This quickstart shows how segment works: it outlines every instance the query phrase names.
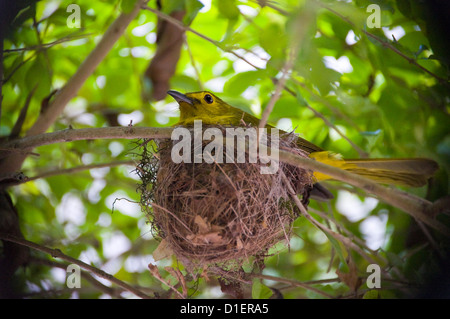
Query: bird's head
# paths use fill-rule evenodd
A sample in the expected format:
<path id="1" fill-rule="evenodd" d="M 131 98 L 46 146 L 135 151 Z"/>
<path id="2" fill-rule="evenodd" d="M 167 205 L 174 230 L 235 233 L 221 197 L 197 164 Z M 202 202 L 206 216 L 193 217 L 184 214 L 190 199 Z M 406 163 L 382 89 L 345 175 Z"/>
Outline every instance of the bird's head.
<path id="1" fill-rule="evenodd" d="M 206 91 L 194 92 L 184 94 L 173 90 L 166 92 L 175 99 L 179 105 L 180 109 L 180 123 L 193 119 L 200 119 L 209 122 L 215 117 L 219 117 L 225 114 L 231 107 L 225 102 L 210 92 Z"/>

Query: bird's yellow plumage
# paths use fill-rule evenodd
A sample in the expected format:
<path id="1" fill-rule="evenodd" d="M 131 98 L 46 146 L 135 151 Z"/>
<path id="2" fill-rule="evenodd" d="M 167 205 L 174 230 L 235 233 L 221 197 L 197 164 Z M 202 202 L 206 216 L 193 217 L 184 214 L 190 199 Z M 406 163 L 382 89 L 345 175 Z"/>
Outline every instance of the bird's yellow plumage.
<path id="1" fill-rule="evenodd" d="M 308 153 L 310 158 L 314 159 L 323 163 L 349 171 L 368 178 L 380 183 L 417 187 L 425 185 L 427 181 L 434 173 L 438 167 L 437 163 L 432 160 L 423 158 L 401 159 L 343 159 L 336 154 L 326 151 L 310 142 L 298 137 L 297 146 Z M 259 125 L 259 119 L 243 111 L 228 104 L 210 92 L 205 91 L 188 93 L 184 94 L 174 91 L 169 91 L 168 94 L 172 96 L 178 103 L 180 107 L 180 119 L 177 125 L 192 126 L 195 120 L 201 120 L 204 125 L 229 125 L 238 126 L 244 124 L 251 124 L 255 126 Z M 314 176 L 317 182 L 331 178 L 326 175 L 315 171 Z M 266 128 L 273 128 L 267 124 Z"/>

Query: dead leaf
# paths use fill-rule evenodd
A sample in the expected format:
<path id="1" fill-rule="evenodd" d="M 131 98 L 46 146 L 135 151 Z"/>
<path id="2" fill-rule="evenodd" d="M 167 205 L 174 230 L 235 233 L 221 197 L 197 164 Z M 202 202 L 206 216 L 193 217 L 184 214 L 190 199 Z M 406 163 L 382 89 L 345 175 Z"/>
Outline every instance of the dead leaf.
<path id="1" fill-rule="evenodd" d="M 148 267 L 150 271 L 153 276 L 161 281 L 162 279 L 162 277 L 161 277 L 158 269 L 157 266 L 150 263 L 149 265 L 148 263 Z"/>
<path id="2" fill-rule="evenodd" d="M 343 272 L 338 269 L 336 273 L 340 280 L 346 284 L 353 292 L 356 292 L 359 287 L 360 287 L 361 283 L 361 279 L 358 275 L 357 269 L 355 263 L 350 259 L 348 262 L 349 269 L 348 273 Z"/>
<path id="3" fill-rule="evenodd" d="M 219 244 L 223 243 L 223 239 L 221 235 L 217 232 L 209 232 L 211 233 L 204 234 L 204 241 L 210 244 Z"/>
<path id="4" fill-rule="evenodd" d="M 188 289 L 185 278 L 179 269 L 175 269 L 171 267 L 165 267 L 164 269 L 170 273 L 171 275 L 177 279 L 182 288 L 182 294 L 184 298 L 187 298 L 188 293 Z"/>
<path id="5" fill-rule="evenodd" d="M 208 232 L 210 233 L 202 234 L 188 235 L 186 238 L 196 245 L 209 244 L 224 244 L 224 241 L 222 237 L 219 233 L 220 232 Z"/>
<path id="6" fill-rule="evenodd" d="M 202 234 L 210 231 L 210 228 L 207 223 L 201 216 L 197 215 L 196 215 L 194 219 L 195 224 L 197 225 L 199 229 L 198 233 Z"/>
<path id="7" fill-rule="evenodd" d="M 236 248 L 239 250 L 243 248 L 244 246 L 240 238 L 238 237 L 236 240 Z"/>
<path id="8" fill-rule="evenodd" d="M 173 252 L 170 247 L 168 243 L 164 238 L 153 252 L 153 254 L 152 254 L 155 261 L 158 261 L 171 256 L 172 254 L 173 256 Z"/>
<path id="9" fill-rule="evenodd" d="M 168 281 L 164 280 L 160 274 L 157 266 L 150 263 L 148 266 L 150 273 L 158 280 L 162 283 L 166 285 L 181 298 L 186 298 L 185 296 L 178 291 L 175 287 L 171 285 L 170 281 Z M 178 275 L 173 276 L 178 279 Z M 170 268 L 168 267 L 167 267 L 165 268 Z M 165 269 L 166 270 L 168 271 L 169 270 Z"/>

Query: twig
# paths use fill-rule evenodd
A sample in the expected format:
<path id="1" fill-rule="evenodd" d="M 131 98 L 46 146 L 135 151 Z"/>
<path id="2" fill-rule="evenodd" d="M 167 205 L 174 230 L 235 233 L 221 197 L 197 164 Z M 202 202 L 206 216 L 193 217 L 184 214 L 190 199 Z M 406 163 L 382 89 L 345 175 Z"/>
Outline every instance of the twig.
<path id="1" fill-rule="evenodd" d="M 34 135 L 46 131 L 61 113 L 66 105 L 77 93 L 86 80 L 93 72 L 105 57 L 122 34 L 131 21 L 135 18 L 140 10 L 140 5 L 147 1 L 140 0 L 131 12 L 126 14 L 122 13 L 111 25 L 107 30 L 100 41 L 97 45 L 81 65 L 76 72 L 62 89 L 58 93 L 53 101 L 48 107 L 47 111 L 42 114 L 33 126 L 27 133 L 28 136 Z"/>
<path id="2" fill-rule="evenodd" d="M 84 279 L 90 283 L 99 290 L 105 294 L 118 298 L 122 298 L 120 295 L 121 292 L 125 290 L 121 289 L 117 289 L 110 287 L 106 286 L 100 282 L 94 277 L 87 272 L 81 270 L 80 274 Z M 65 270 L 67 269 L 68 264 L 63 263 L 41 258 L 31 257 L 30 259 L 30 263 L 47 266 L 51 267 L 58 268 Z"/>
<path id="3" fill-rule="evenodd" d="M 353 240 L 359 245 L 363 248 L 371 253 L 371 254 L 376 255 L 376 257 L 383 261 L 384 264 L 387 264 L 388 261 L 384 258 L 378 255 L 377 252 L 369 248 L 364 241 L 357 237 L 351 232 L 344 227 L 344 226 L 340 224 L 333 218 L 331 218 L 321 211 L 310 207 L 308 207 L 308 211 L 310 211 L 316 214 L 322 218 L 326 220 L 328 220 L 335 224 L 337 228 L 343 231 L 352 240 Z"/>
<path id="4" fill-rule="evenodd" d="M 307 158 L 304 158 L 287 151 L 280 150 L 277 152 L 270 152 L 269 157 L 275 160 L 280 160 L 284 162 L 298 167 L 315 171 L 328 175 L 337 180 L 343 181 L 356 187 L 360 188 L 369 193 L 376 195 L 379 199 L 404 211 L 416 219 L 421 221 L 447 235 L 450 236 L 450 230 L 438 221 L 425 214 L 430 208 L 432 204 L 426 200 L 391 187 L 385 187 L 371 180 L 353 173 Z M 43 145 L 80 140 L 107 139 L 113 139 L 122 138 L 126 139 L 147 138 L 170 138 L 173 128 L 169 127 L 161 128 L 131 127 L 108 127 L 104 128 L 91 128 L 75 130 L 71 129 L 22 138 L 17 140 L 10 141 L 0 146 L 0 150 L 4 151 L 4 156 L 12 155 L 6 153 L 17 152 Z M 278 159 L 275 154 L 279 155 Z"/>
<path id="5" fill-rule="evenodd" d="M 269 7 L 282 14 L 286 16 L 290 15 L 288 14 L 290 13 L 278 7 L 274 4 L 269 1 L 265 0 L 253 0 L 253 1 L 261 6 L 261 8 L 268 7 Z"/>
<path id="6" fill-rule="evenodd" d="M 193 68 L 196 75 L 197 81 L 201 90 L 203 91 L 204 90 L 204 86 L 201 80 L 200 73 L 199 71 L 193 55 L 189 45 L 185 37 L 184 38 L 184 43 L 186 47 L 191 63 Z"/>
<path id="7" fill-rule="evenodd" d="M 85 34 L 70 36 L 66 36 L 60 39 L 47 43 L 40 43 L 40 44 L 22 48 L 10 49 L 5 50 L 2 52 L 7 53 L 19 52 L 30 51 L 37 51 L 57 45 L 63 43 L 73 41 L 87 37 L 93 35 L 93 33 L 87 33 L 89 34 Z"/>
<path id="8" fill-rule="evenodd" d="M 289 55 L 281 71 L 282 74 L 276 85 L 275 90 L 262 114 L 258 127 L 263 129 L 266 125 L 270 114 L 271 113 L 276 102 L 279 98 L 287 80 L 288 74 L 294 66 L 295 61 L 297 57 L 298 51 L 303 39 L 306 32 L 299 24 L 304 22 L 298 16 L 295 22 L 294 33 L 292 38 L 292 42 L 290 46 Z"/>
<path id="9" fill-rule="evenodd" d="M 97 45 L 62 89 L 58 93 L 48 107 L 38 118 L 34 124 L 27 133 L 27 136 L 31 136 L 45 132 L 56 120 L 62 112 L 69 101 L 75 96 L 86 80 L 90 76 L 105 57 L 122 34 L 131 21 L 136 17 L 142 5 L 148 1 L 144 0 L 138 0 L 133 10 L 129 13 L 122 13 L 110 26 Z M 4 160 L 0 168 L 0 173 L 16 171 L 20 168 L 26 157 L 24 154 L 17 154 Z"/>
<path id="10" fill-rule="evenodd" d="M 252 278 L 256 278 L 270 280 L 288 284 L 295 287 L 299 287 L 312 291 L 316 293 L 324 296 L 331 299 L 334 299 L 335 297 L 314 287 L 313 288 L 310 284 L 301 282 L 294 280 L 278 277 L 268 275 L 260 274 L 250 274 L 251 279 Z"/>
<path id="11" fill-rule="evenodd" d="M 333 124 L 322 114 L 318 111 L 316 110 L 307 103 L 305 103 L 305 106 L 314 113 L 315 116 L 318 117 L 324 121 L 326 125 L 333 129 L 337 133 L 349 143 L 358 153 L 361 158 L 367 158 L 368 154 L 352 141 L 344 134 L 340 131 L 340 129 Z M 295 97 L 297 97 L 297 94 L 290 89 L 285 86 L 285 90 L 290 94 Z M 304 88 L 306 88 L 306 86 L 298 81 L 294 79 L 294 83 L 295 82 Z"/>
<path id="12" fill-rule="evenodd" d="M 5 78 L 3 80 L 2 86 L 10 80 L 17 70 L 21 67 L 27 62 L 34 58 L 36 54 L 37 53 L 31 53 L 29 57 L 24 60 L 21 61 L 14 69 L 9 72 L 8 76 L 5 76 Z"/>
<path id="13" fill-rule="evenodd" d="M 3 92 L 4 79 L 3 58 L 3 40 L 1 36 L 0 37 L 0 124 L 1 122 L 2 114 L 2 110 Z"/>
<path id="14" fill-rule="evenodd" d="M 19 114 L 19 116 L 14 125 L 9 136 L 10 140 L 18 137 L 19 136 L 22 129 L 23 124 L 26 118 L 26 116 L 32 96 L 33 96 L 38 86 L 38 84 L 37 83 L 29 93 L 27 97 L 24 105 L 21 110 Z"/>
<path id="15" fill-rule="evenodd" d="M 132 165 L 136 162 L 132 160 L 123 160 L 121 161 L 117 161 L 106 163 L 94 164 L 86 165 L 82 165 L 66 169 L 62 169 L 52 170 L 36 175 L 32 177 L 26 177 L 21 180 L 9 183 L 2 184 L 1 187 L 6 187 L 18 185 L 24 183 L 43 178 L 60 175 L 64 175 L 73 174 L 82 171 L 94 169 L 99 168 L 120 166 L 123 165 Z M 0 180 L 1 183 L 1 177 Z"/>
<path id="16" fill-rule="evenodd" d="M 212 39 L 193 29 L 185 25 L 180 21 L 158 10 L 151 8 L 147 6 L 143 6 L 142 8 L 151 12 L 155 14 L 159 17 L 171 23 L 179 28 L 184 31 L 188 31 L 194 34 L 211 43 L 219 48 L 225 52 L 229 53 L 233 55 L 242 60 L 251 66 L 256 69 L 261 69 L 256 66 L 242 56 L 230 49 L 224 47 L 217 41 Z"/>
<path id="17" fill-rule="evenodd" d="M 286 163 L 305 169 L 309 169 L 326 174 L 337 180 L 343 181 L 347 183 L 360 188 L 369 193 L 376 195 L 379 199 L 404 211 L 414 218 L 423 222 L 433 228 L 450 237 L 450 230 L 443 224 L 427 215 L 426 212 L 432 204 L 426 200 L 408 193 L 389 187 L 383 186 L 371 180 L 353 173 L 307 158 L 304 158 L 290 152 L 279 150 L 279 160 Z M 270 155 L 268 156 L 276 160 L 274 156 Z"/>
<path id="18" fill-rule="evenodd" d="M 54 258 L 58 258 L 70 263 L 78 265 L 81 268 L 94 274 L 97 276 L 107 280 L 128 291 L 143 299 L 150 299 L 150 297 L 139 290 L 116 278 L 112 275 L 107 273 L 102 270 L 92 266 L 72 257 L 65 255 L 61 250 L 57 249 L 53 249 L 31 242 L 27 240 L 18 238 L 7 234 L 0 233 L 0 239 L 4 240 L 28 247 L 35 250 L 51 255 Z"/>
<path id="19" fill-rule="evenodd" d="M 295 83 L 300 86 L 312 96 L 311 98 L 327 107 L 338 117 L 343 119 L 349 123 L 352 126 L 360 133 L 362 132 L 358 125 L 353 119 L 343 112 L 337 107 L 335 106 L 326 99 L 313 91 L 304 83 L 293 77 L 290 79 Z"/>
<path id="20" fill-rule="evenodd" d="M 398 55 L 404 59 L 409 63 L 414 65 L 423 71 L 430 75 L 436 79 L 441 83 L 447 86 L 450 86 L 449 81 L 435 74 L 427 69 L 421 65 L 413 58 L 409 57 L 391 44 L 390 42 L 386 41 L 371 33 L 361 28 L 357 28 L 362 32 L 369 37 L 378 42 Z M 319 5 L 329 11 L 336 15 L 346 22 L 354 28 L 356 27 L 352 21 L 338 12 L 332 9 L 326 5 L 320 2 L 318 2 Z"/>
<path id="21" fill-rule="evenodd" d="M 12 140 L 0 145 L 0 151 L 6 152 L 17 152 L 36 147 L 46 145 L 64 142 L 83 140 L 108 139 L 125 139 L 148 138 L 170 138 L 173 128 L 169 127 L 154 128 L 146 127 L 105 127 L 101 128 L 69 129 L 48 133 L 25 137 L 20 139 Z"/>
<path id="22" fill-rule="evenodd" d="M 148 266 L 150 272 L 153 276 L 155 278 L 161 282 L 162 283 L 166 285 L 182 299 L 186 299 L 187 295 L 185 295 L 179 292 L 175 287 L 171 285 L 168 281 L 164 280 L 160 274 L 157 266 L 150 263 Z M 175 276 L 176 279 L 181 280 L 180 278 L 177 278 L 179 276 Z M 183 291 L 185 294 L 184 288 Z M 169 272 L 169 273 L 173 274 L 170 272 Z"/>

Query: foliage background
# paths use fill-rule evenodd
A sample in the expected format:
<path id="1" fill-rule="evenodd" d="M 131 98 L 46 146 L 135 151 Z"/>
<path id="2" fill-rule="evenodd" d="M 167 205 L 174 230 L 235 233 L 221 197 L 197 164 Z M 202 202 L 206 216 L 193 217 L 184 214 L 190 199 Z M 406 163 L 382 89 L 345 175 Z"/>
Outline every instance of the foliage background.
<path id="1" fill-rule="evenodd" d="M 271 96 L 293 39 L 301 37 L 298 54 L 286 85 L 268 121 L 284 129 L 294 129 L 303 137 L 324 148 L 349 157 L 428 157 L 437 161 L 441 168 L 430 187 L 406 190 L 432 201 L 447 195 L 450 151 L 449 114 L 448 51 L 445 47 L 448 34 L 433 1 L 421 8 L 418 1 L 237 1 L 174 1 L 162 1 L 161 11 L 168 14 L 181 9 L 185 10 L 184 22 L 202 36 L 187 31 L 175 73 L 170 79 L 170 88 L 183 92 L 209 89 L 231 104 L 260 117 Z M 54 170 L 60 173 L 10 187 L 8 191 L 18 212 L 21 229 L 26 239 L 44 246 L 59 248 L 66 254 L 103 270 L 153 296 L 169 296 L 171 290 L 150 274 L 147 264 L 156 263 L 164 280 L 178 281 L 164 267 L 184 268 L 175 259 L 153 260 L 152 253 L 158 244 L 138 204 L 137 179 L 132 162 L 137 160 L 135 144 L 126 139 L 69 142 L 39 147 L 35 151 L 40 156 L 28 156 L 21 170 L 30 177 Z M 284 243 L 274 248 L 275 254 L 267 259 L 263 275 L 282 279 L 268 281 L 261 276 L 244 285 L 248 296 L 266 297 L 279 290 L 286 298 L 359 297 L 363 296 L 402 297 L 425 293 L 428 276 L 439 269 L 439 257 L 448 253 L 448 239 L 429 229 L 425 232 L 405 213 L 380 202 L 345 184 L 331 181 L 328 186 L 337 197 L 329 203 L 312 202 L 310 212 L 319 221 L 344 234 L 379 260 L 382 267 L 392 276 L 374 296 L 365 285 L 367 261 L 342 243 L 331 240 L 304 218 L 295 221 L 295 234 L 288 249 Z M 81 1 L 81 28 L 68 28 L 67 23 L 69 1 L 23 1 L 23 8 L 13 21 L 4 41 L 1 127 L 0 135 L 10 135 L 29 94 L 34 90 L 21 131 L 21 136 L 33 125 L 50 94 L 65 84 L 96 45 L 107 28 L 121 12 L 133 5 L 133 1 Z M 157 101 L 151 98 L 154 87 L 144 73 L 157 49 L 157 14 L 142 9 L 111 51 L 67 106 L 50 131 L 132 124 L 136 126 L 170 126 L 177 122 L 178 112 L 176 104 L 170 97 Z M 14 281 L 26 297 L 77 297 L 81 298 L 130 297 L 134 295 L 96 277 L 95 284 L 83 278 L 81 289 L 67 289 L 65 264 L 55 264 L 52 257 L 32 250 L 29 264 L 15 273 Z M 198 298 L 231 296 L 222 291 L 216 279 L 201 277 L 187 282 L 189 296 Z M 367 7 L 375 2 L 381 7 L 381 28 L 369 28 Z M 337 276 L 336 270 L 362 278 L 362 286 L 354 293 L 351 282 Z M 104 168 L 87 169 L 68 174 L 65 169 L 106 163 Z M 299 287 L 299 282 L 309 284 L 320 291 Z M 150 1 L 147 6 L 157 10 L 156 1 Z M 441 215 L 437 218 L 448 224 L 448 216 Z M 115 165 L 118 160 L 128 160 L 127 165 Z"/>

